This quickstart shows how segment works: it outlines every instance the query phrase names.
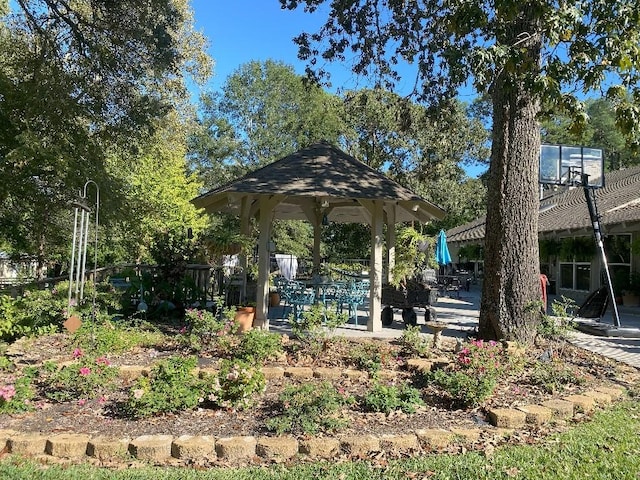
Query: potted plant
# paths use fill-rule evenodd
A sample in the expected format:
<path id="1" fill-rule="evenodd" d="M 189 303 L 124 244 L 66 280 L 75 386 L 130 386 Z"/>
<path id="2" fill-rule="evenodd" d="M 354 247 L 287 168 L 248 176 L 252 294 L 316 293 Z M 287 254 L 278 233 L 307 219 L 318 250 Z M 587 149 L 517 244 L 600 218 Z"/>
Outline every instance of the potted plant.
<path id="1" fill-rule="evenodd" d="M 401 284 L 406 282 L 414 277 L 419 270 L 425 266 L 437 268 L 435 261 L 434 250 L 435 241 L 424 235 L 412 227 L 405 227 L 400 229 L 397 235 L 396 248 L 395 266 L 393 270 L 393 285 L 397 287 Z"/>
<path id="2" fill-rule="evenodd" d="M 247 305 L 245 306 L 237 306 L 234 318 L 234 320 L 238 325 L 238 333 L 243 333 L 248 331 L 252 329 L 256 311 L 255 305 Z"/>
<path id="3" fill-rule="evenodd" d="M 623 296 L 622 298 L 624 306 L 631 306 L 636 307 L 640 306 L 640 272 L 632 272 L 629 277 L 629 283 L 627 288 L 623 292 Z"/>

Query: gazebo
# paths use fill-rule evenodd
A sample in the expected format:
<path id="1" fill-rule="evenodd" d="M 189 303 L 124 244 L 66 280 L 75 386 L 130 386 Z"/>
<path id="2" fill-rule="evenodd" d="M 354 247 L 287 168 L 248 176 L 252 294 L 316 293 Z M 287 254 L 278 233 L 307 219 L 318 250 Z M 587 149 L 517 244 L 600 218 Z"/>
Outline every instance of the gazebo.
<path id="1" fill-rule="evenodd" d="M 259 225 L 258 272 L 255 327 L 268 329 L 268 305 L 269 245 L 271 224 L 274 219 L 307 220 L 312 224 L 314 231 L 313 262 L 316 269 L 320 266 L 320 231 L 323 220 L 342 223 L 365 223 L 371 225 L 370 305 L 367 331 L 381 331 L 381 303 L 383 264 L 383 225 L 393 226 L 397 223 L 411 221 L 425 222 L 443 218 L 445 213 L 440 207 L 428 202 L 408 189 L 328 143 L 321 141 L 191 200 L 196 207 L 204 208 L 207 213 L 226 212 L 240 216 L 242 233 L 248 232 L 250 218 L 255 217 Z M 395 264 L 395 228 L 387 228 L 386 251 L 389 276 Z"/>

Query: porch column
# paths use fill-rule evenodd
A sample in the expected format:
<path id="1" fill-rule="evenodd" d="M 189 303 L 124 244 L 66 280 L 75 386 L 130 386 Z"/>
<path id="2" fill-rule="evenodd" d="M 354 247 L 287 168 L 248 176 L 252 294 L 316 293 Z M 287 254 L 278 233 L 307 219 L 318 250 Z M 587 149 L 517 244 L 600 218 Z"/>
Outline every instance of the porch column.
<path id="1" fill-rule="evenodd" d="M 381 311 L 382 273 L 383 233 L 384 213 L 383 202 L 376 199 L 373 203 L 371 222 L 371 230 L 372 234 L 371 241 L 370 280 L 371 285 L 369 307 L 369 319 L 367 323 L 367 330 L 373 332 L 382 332 Z"/>
<path id="2" fill-rule="evenodd" d="M 256 316 L 254 322 L 254 327 L 269 330 L 268 311 L 269 277 L 270 263 L 269 244 L 271 224 L 271 211 L 273 207 L 273 203 L 265 196 L 261 196 L 259 202 L 259 232 L 258 255 L 258 272 L 256 300 Z"/>
<path id="3" fill-rule="evenodd" d="M 247 291 L 247 281 L 248 259 L 248 251 L 247 253 L 244 248 L 239 255 L 239 265 L 241 269 L 242 281 L 239 296 L 239 301 L 242 303 L 246 301 Z M 250 200 L 248 196 L 244 196 L 241 200 L 240 219 L 240 233 L 243 235 L 248 235 L 250 230 L 249 218 L 250 214 L 249 210 Z"/>
<path id="4" fill-rule="evenodd" d="M 387 251 L 387 267 L 386 283 L 390 285 L 393 281 L 393 271 L 395 267 L 395 259 L 396 237 L 395 227 L 396 219 L 396 205 L 394 204 L 388 206 L 387 213 L 387 219 L 386 223 L 387 227 L 386 237 Z"/>

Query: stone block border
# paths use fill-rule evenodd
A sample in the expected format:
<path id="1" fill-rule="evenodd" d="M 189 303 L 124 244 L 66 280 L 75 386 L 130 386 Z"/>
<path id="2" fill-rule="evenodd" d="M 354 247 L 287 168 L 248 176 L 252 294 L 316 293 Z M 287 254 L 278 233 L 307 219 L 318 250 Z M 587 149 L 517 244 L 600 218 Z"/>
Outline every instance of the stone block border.
<path id="1" fill-rule="evenodd" d="M 383 434 L 379 436 L 357 435 L 297 439 L 291 436 L 247 436 L 216 438 L 211 436 L 142 435 L 136 438 L 112 438 L 79 434 L 48 434 L 0 430 L 0 449 L 11 454 L 27 456 L 45 456 L 78 462 L 95 460 L 111 462 L 135 459 L 156 464 L 181 462 L 219 462 L 223 465 L 238 465 L 253 463 L 298 460 L 331 459 L 338 455 L 356 458 L 363 458 L 381 453 L 396 458 L 446 450 L 453 446 L 468 445 L 484 440 L 507 435 L 515 429 L 569 419 L 576 415 L 587 413 L 621 399 L 625 393 L 625 389 L 614 387 L 600 387 L 559 399 L 547 400 L 538 405 L 526 405 L 515 408 L 499 408 L 487 410 L 487 415 L 492 427 L 480 428 L 465 428 L 410 430 L 401 435 Z M 299 367 L 262 367 L 266 380 L 288 377 L 303 380 L 313 378 L 326 379 L 349 378 L 356 381 L 368 381 L 368 372 L 349 369 Z M 446 359 L 411 359 L 406 363 L 409 371 L 426 372 L 443 363 L 449 363 Z M 151 368 L 134 365 L 119 366 L 119 375 L 128 382 L 142 375 L 148 376 Z M 215 373 L 215 369 L 203 368 L 198 373 Z M 391 370 L 386 376 L 393 377 L 397 374 Z"/>
<path id="2" fill-rule="evenodd" d="M 623 388 L 603 387 L 586 391 L 579 395 L 571 395 L 559 400 L 549 400 L 540 405 L 527 405 L 512 409 L 494 409 L 486 412 L 493 427 L 464 429 L 426 429 L 399 435 L 384 434 L 379 436 L 361 435 L 297 439 L 291 436 L 247 436 L 216 438 L 209 436 L 197 436 L 145 435 L 133 439 L 96 437 L 78 434 L 46 434 L 0 430 L 0 448 L 11 454 L 30 456 L 46 455 L 53 458 L 68 459 L 78 462 L 94 459 L 102 461 L 121 461 L 133 458 L 156 464 L 174 463 L 180 461 L 219 462 L 224 465 L 240 465 L 249 463 L 276 462 L 295 459 L 300 460 L 329 459 L 339 455 L 362 458 L 380 453 L 396 458 L 441 451 L 455 445 L 471 444 L 481 440 L 507 435 L 515 429 L 529 425 L 538 426 L 552 421 L 570 418 L 582 412 L 592 411 L 596 406 L 603 407 L 622 398 L 625 392 Z"/>

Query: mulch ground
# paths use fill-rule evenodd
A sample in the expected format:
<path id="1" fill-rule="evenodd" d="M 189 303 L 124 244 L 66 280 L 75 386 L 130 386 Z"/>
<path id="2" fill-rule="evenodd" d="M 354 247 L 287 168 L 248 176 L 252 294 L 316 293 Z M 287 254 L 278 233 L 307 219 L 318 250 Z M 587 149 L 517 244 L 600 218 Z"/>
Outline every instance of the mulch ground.
<path id="1" fill-rule="evenodd" d="M 400 434 L 428 428 L 488 427 L 486 411 L 492 408 L 536 404 L 552 398 L 558 398 L 601 385 L 612 385 L 630 388 L 638 382 L 638 370 L 564 343 L 558 344 L 545 343 L 524 351 L 525 367 L 516 374 L 504 376 L 491 399 L 478 408 L 465 409 L 455 405 L 447 395 L 432 384 L 418 378 L 406 368 L 406 358 L 398 341 L 341 339 L 329 340 L 321 352 L 307 352 L 297 341 L 289 340 L 285 345 L 285 353 L 278 359 L 267 362 L 267 366 L 289 366 L 328 367 L 342 369 L 355 367 L 351 352 L 364 342 L 373 344 L 376 350 L 382 353 L 383 371 L 395 373 L 383 381 L 393 383 L 412 382 L 420 388 L 426 405 L 413 414 L 398 412 L 388 415 L 351 410 L 347 412 L 348 426 L 338 434 Z M 26 432 L 57 433 L 82 433 L 127 438 L 148 434 L 191 435 L 210 435 L 216 437 L 273 435 L 263 423 L 277 411 L 277 398 L 285 386 L 298 382 L 322 381 L 280 378 L 268 381 L 266 390 L 255 407 L 244 411 L 220 409 L 201 409 L 140 420 L 125 418 L 115 406 L 125 398 L 131 383 L 122 382 L 118 390 L 97 401 L 54 403 L 41 396 L 34 400 L 35 411 L 21 414 L 0 414 L 0 428 Z M 37 365 L 48 359 L 71 360 L 70 340 L 64 333 L 19 342 L 11 346 L 9 358 L 18 366 Z M 583 381 L 583 385 L 569 385 L 551 394 L 532 380 L 537 358 L 546 361 L 553 357 Z M 171 344 L 150 348 L 136 348 L 123 354 L 108 356 L 113 365 L 150 365 L 162 358 L 184 353 Z M 363 394 L 371 385 L 372 380 L 333 379 L 335 386 L 356 396 Z M 531 428 L 515 437 L 523 441 L 563 428 L 562 423 L 543 427 Z M 455 359 L 456 344 L 445 340 L 440 349 L 431 351 L 430 358 Z M 205 355 L 200 358 L 201 366 L 215 366 L 218 360 L 215 356 Z M 0 373 L 0 386 L 10 381 L 19 371 Z"/>

